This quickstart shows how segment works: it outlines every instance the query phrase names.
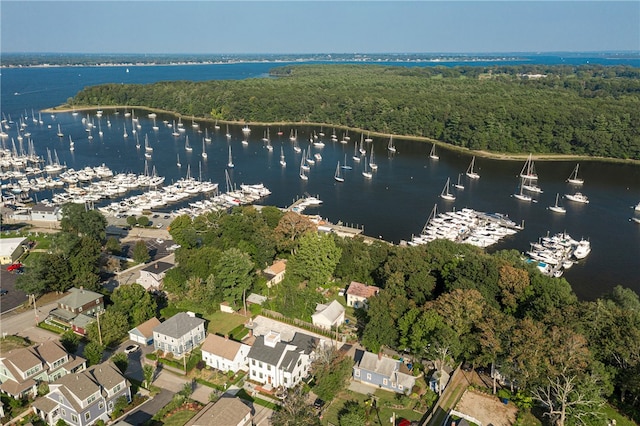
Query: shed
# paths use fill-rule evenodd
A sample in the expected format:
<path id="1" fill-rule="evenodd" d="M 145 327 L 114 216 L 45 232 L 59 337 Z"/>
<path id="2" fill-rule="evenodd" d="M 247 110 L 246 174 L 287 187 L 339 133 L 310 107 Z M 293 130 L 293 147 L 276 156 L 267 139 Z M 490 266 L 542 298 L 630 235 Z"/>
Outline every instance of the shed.
<path id="1" fill-rule="evenodd" d="M 145 345 L 149 345 L 153 343 L 153 329 L 161 323 L 155 316 L 129 331 L 129 339 L 137 343 Z"/>

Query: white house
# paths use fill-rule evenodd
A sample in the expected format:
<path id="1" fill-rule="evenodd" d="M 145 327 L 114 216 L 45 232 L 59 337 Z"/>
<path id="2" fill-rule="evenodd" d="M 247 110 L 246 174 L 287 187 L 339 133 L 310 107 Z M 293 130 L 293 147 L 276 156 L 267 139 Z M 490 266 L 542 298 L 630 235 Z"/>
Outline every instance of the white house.
<path id="1" fill-rule="evenodd" d="M 290 388 L 296 385 L 307 376 L 309 368 L 314 356 L 315 349 L 320 339 L 301 333 L 295 333 L 290 341 L 284 341 L 281 333 L 272 331 L 265 335 L 256 337 L 255 341 L 248 354 L 249 370 L 250 379 L 271 387 L 281 387 Z"/>
<path id="2" fill-rule="evenodd" d="M 21 256 L 24 251 L 24 245 L 27 239 L 23 237 L 17 238 L 4 238 L 0 239 L 0 264 L 10 264 L 14 262 Z"/>
<path id="3" fill-rule="evenodd" d="M 150 345 L 153 341 L 153 331 L 155 327 L 161 324 L 159 320 L 155 316 L 129 331 L 129 339 L 135 342 L 145 345 Z"/>
<path id="4" fill-rule="evenodd" d="M 333 300 L 331 303 L 325 304 L 317 304 L 316 311 L 312 316 L 312 321 L 313 325 L 329 330 L 333 327 L 337 327 L 343 324 L 345 319 L 345 309 L 337 300 Z"/>
<path id="5" fill-rule="evenodd" d="M 162 288 L 163 279 L 165 276 L 167 271 L 175 266 L 173 264 L 166 262 L 158 261 L 146 267 L 140 271 L 140 275 L 136 282 L 141 285 L 147 290 L 154 289 L 158 290 Z"/>
<path id="6" fill-rule="evenodd" d="M 275 285 L 281 282 L 284 278 L 286 271 L 286 259 L 275 260 L 272 265 L 267 268 L 263 270 L 268 279 L 267 283 L 267 287 L 270 288 Z"/>
<path id="7" fill-rule="evenodd" d="M 42 221 L 55 222 L 61 220 L 62 216 L 62 212 L 60 206 L 51 206 L 38 203 L 31 208 L 31 220 L 36 221 Z"/>
<path id="8" fill-rule="evenodd" d="M 352 281 L 349 286 L 347 290 L 347 305 L 356 308 L 367 308 L 368 304 L 367 303 L 368 299 L 378 294 L 380 290 L 377 286 L 371 286 L 364 284 L 358 282 Z"/>
<path id="9" fill-rule="evenodd" d="M 206 365 L 223 372 L 232 371 L 235 373 L 240 370 L 248 370 L 248 364 L 247 356 L 251 346 L 213 334 L 209 334 L 206 338 L 202 346 L 202 358 Z"/>
<path id="10" fill-rule="evenodd" d="M 196 317 L 194 313 L 190 312 L 180 312 L 154 328 L 153 333 L 153 341 L 155 349 L 173 353 L 174 356 L 180 357 L 189 352 L 203 341 L 205 337 L 205 320 Z"/>

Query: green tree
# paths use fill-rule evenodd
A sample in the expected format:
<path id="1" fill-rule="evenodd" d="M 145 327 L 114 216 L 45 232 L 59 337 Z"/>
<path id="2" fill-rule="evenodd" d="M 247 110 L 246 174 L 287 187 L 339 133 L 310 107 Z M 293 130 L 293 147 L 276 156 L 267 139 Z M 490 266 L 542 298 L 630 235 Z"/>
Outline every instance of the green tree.
<path id="1" fill-rule="evenodd" d="M 299 240 L 303 234 L 309 231 L 316 231 L 316 226 L 306 217 L 294 212 L 286 212 L 280 219 L 275 229 L 275 235 L 278 249 L 281 251 L 288 251 L 294 254 L 299 244 Z"/>
<path id="2" fill-rule="evenodd" d="M 101 254 L 101 247 L 98 241 L 92 239 L 87 237 L 82 237 L 79 250 L 70 260 L 71 269 L 74 276 L 74 285 L 78 287 L 82 286 L 87 289 L 93 291 L 97 291 L 100 287 L 99 267 L 98 266 Z"/>
<path id="3" fill-rule="evenodd" d="M 308 280 L 311 288 L 315 288 L 320 285 L 327 283 L 330 279 L 339 261 L 341 255 L 341 251 L 336 245 L 333 236 L 329 234 L 319 234 L 312 232 L 307 232 L 300 237 L 300 244 L 298 249 L 287 265 L 287 274 L 291 274 L 296 277 L 302 280 Z"/>
<path id="4" fill-rule="evenodd" d="M 78 348 L 79 342 L 80 344 L 80 339 L 78 335 L 71 330 L 67 330 L 62 334 L 60 338 L 60 342 L 68 353 L 74 354 Z"/>
<path id="5" fill-rule="evenodd" d="M 102 345 L 101 345 L 96 341 L 91 341 L 86 344 L 83 353 L 83 357 L 86 359 L 89 366 L 99 364 L 102 360 L 104 350 Z"/>
<path id="6" fill-rule="evenodd" d="M 98 323 L 97 321 L 90 324 L 87 328 L 87 333 L 88 337 L 91 341 L 98 342 L 101 340 L 103 345 L 110 346 L 120 341 L 127 333 L 129 326 L 127 315 L 121 312 L 112 309 L 108 309 L 100 315 L 99 324 L 100 326 L 98 330 Z"/>
<path id="7" fill-rule="evenodd" d="M 133 215 L 129 216 L 127 216 L 126 220 L 127 224 L 131 227 L 134 227 L 138 222 L 137 217 Z"/>
<path id="8" fill-rule="evenodd" d="M 144 381 L 143 383 L 145 388 L 149 389 L 150 386 L 153 380 L 155 374 L 155 370 L 154 366 L 146 364 L 143 367 L 143 377 Z"/>
<path id="9" fill-rule="evenodd" d="M 118 418 L 123 412 L 127 406 L 128 404 L 127 398 L 124 396 L 120 396 L 122 397 L 117 398 L 114 404 L 112 413 L 111 414 L 111 419 L 114 420 Z"/>
<path id="10" fill-rule="evenodd" d="M 311 367 L 315 380 L 314 392 L 322 399 L 326 401 L 332 401 L 337 393 L 343 389 L 348 379 L 350 378 L 353 366 L 353 362 L 350 357 L 346 357 L 331 348 L 318 348 L 316 358 Z"/>
<path id="11" fill-rule="evenodd" d="M 155 316 L 157 308 L 157 303 L 150 293 L 145 290 L 140 284 L 134 283 L 128 285 L 120 286 L 115 289 L 111 296 L 111 300 L 113 304 L 110 309 L 120 312 L 127 316 L 128 320 L 128 326 L 132 328 Z"/>
<path id="12" fill-rule="evenodd" d="M 223 290 L 224 299 L 233 306 L 237 307 L 242 304 L 242 300 L 243 294 L 251 288 L 253 278 L 252 275 L 254 266 L 248 254 L 242 252 L 236 248 L 230 248 L 222 253 L 216 269 L 216 281 Z"/>
<path id="13" fill-rule="evenodd" d="M 69 203 L 62 206 L 62 218 L 60 222 L 61 231 L 81 236 L 85 236 L 98 241 L 103 241 L 106 235 L 106 230 L 107 222 L 103 215 L 98 210 L 86 210 L 85 205 Z"/>
<path id="14" fill-rule="evenodd" d="M 147 227 L 149 225 L 150 221 L 149 217 L 143 215 L 138 218 L 137 221 L 138 224 L 143 227 Z"/>
<path id="15" fill-rule="evenodd" d="M 117 238 L 113 237 L 109 237 L 106 242 L 105 246 L 105 250 L 107 250 L 110 254 L 115 255 L 120 255 L 122 251 L 122 247 Z"/>
<path id="16" fill-rule="evenodd" d="M 120 371 L 123 375 L 125 373 L 128 367 L 129 361 L 128 356 L 123 352 L 118 352 L 114 354 L 113 354 L 111 358 L 111 360 L 116 366 Z"/>
<path id="17" fill-rule="evenodd" d="M 137 240 L 135 244 L 133 250 L 133 259 L 138 263 L 147 263 L 150 259 L 149 251 L 147 247 L 145 242 L 141 240 Z"/>
<path id="18" fill-rule="evenodd" d="M 389 292 L 383 291 L 377 296 L 368 300 L 369 308 L 367 312 L 368 321 L 365 327 L 362 337 L 362 343 L 370 352 L 378 352 L 383 345 L 391 347 L 396 347 L 398 333 L 395 325 L 395 321 L 389 308 L 393 297 Z"/>
<path id="19" fill-rule="evenodd" d="M 367 424 L 367 418 L 366 411 L 365 407 L 361 405 L 358 401 L 350 400 L 345 402 L 343 408 L 339 411 L 338 416 L 339 426 L 361 426 Z"/>

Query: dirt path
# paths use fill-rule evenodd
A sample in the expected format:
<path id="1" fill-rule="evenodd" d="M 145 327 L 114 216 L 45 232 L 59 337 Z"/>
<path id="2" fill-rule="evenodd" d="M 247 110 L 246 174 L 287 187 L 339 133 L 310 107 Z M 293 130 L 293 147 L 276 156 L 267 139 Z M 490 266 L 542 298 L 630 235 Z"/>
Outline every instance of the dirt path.
<path id="1" fill-rule="evenodd" d="M 467 390 L 462 396 L 455 408 L 456 411 L 466 414 L 479 420 L 483 425 L 504 426 L 510 426 L 514 424 L 518 409 L 512 404 L 504 404 L 496 397 L 471 390 Z"/>

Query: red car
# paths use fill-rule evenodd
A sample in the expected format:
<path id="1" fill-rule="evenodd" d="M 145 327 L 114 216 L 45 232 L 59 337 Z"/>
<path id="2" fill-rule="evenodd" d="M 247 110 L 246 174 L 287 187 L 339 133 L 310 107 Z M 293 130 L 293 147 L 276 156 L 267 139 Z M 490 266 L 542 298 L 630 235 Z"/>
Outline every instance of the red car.
<path id="1" fill-rule="evenodd" d="M 20 263 L 13 263 L 7 267 L 7 271 L 12 272 L 19 270 L 24 266 Z"/>

